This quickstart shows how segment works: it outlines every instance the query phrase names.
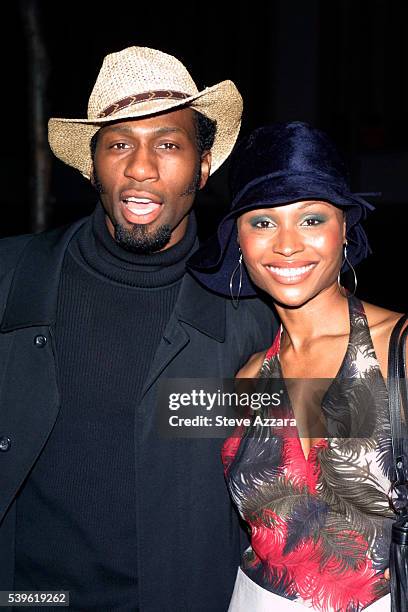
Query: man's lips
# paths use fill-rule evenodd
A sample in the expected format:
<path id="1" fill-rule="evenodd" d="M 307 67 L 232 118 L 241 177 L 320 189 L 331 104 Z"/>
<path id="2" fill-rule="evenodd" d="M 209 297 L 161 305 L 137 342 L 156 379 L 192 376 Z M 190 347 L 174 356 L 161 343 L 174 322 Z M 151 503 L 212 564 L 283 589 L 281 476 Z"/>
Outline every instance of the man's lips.
<path id="1" fill-rule="evenodd" d="M 162 205 L 162 201 L 156 195 L 145 193 L 135 195 L 134 193 L 124 192 L 121 196 L 122 212 L 124 217 L 129 223 L 146 224 L 155 220 L 160 213 Z"/>
<path id="2" fill-rule="evenodd" d="M 270 264 L 265 264 L 264 266 L 276 281 L 286 284 L 293 284 L 304 280 L 312 271 L 316 266 L 318 262 L 304 261 L 298 261 L 294 262 L 274 262 Z"/>

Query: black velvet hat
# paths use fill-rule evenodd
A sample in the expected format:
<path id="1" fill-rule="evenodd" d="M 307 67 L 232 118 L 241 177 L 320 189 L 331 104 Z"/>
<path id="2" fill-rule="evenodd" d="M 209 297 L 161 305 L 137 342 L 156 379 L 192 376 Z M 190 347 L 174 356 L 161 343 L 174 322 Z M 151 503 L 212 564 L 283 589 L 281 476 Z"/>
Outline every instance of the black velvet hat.
<path id="1" fill-rule="evenodd" d="M 228 295 L 231 275 L 238 263 L 239 255 L 236 218 L 248 210 L 283 205 L 305 200 L 319 200 L 328 202 L 343 210 L 346 215 L 347 257 L 353 267 L 370 253 L 367 237 L 360 223 L 374 207 L 359 194 L 350 191 L 345 164 L 334 145 L 326 134 L 302 122 L 292 122 L 262 127 L 257 129 L 237 145 L 231 157 L 230 182 L 232 201 L 230 211 L 220 223 L 217 234 L 194 254 L 188 265 L 191 272 L 205 286 L 221 294 Z M 244 269 L 241 296 L 255 295 L 256 291 Z"/>

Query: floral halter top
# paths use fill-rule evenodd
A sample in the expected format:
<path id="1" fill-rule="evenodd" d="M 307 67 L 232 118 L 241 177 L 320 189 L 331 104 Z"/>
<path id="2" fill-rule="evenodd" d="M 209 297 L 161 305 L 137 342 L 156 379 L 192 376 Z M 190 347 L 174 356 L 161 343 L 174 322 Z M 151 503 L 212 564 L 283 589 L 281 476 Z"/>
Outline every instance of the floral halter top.
<path id="1" fill-rule="evenodd" d="M 239 512 L 249 527 L 251 545 L 244 554 L 241 568 L 247 576 L 260 586 L 275 594 L 323 612 L 358 612 L 390 591 L 383 574 L 388 565 L 391 530 L 394 514 L 390 509 L 387 496 L 392 472 L 392 454 L 387 390 L 375 353 L 363 305 L 354 297 L 349 297 L 350 335 L 346 353 L 337 376 L 323 397 L 320 409 L 326 417 L 340 414 L 342 422 L 357 423 L 370 421 L 370 437 L 326 437 L 311 446 L 307 459 L 303 452 L 298 433 L 289 436 L 268 426 L 249 433 L 249 427 L 238 437 L 228 438 L 224 444 L 222 455 L 228 487 Z M 280 333 L 267 354 L 260 372 L 260 378 L 283 378 L 279 361 Z M 291 411 L 287 389 L 282 399 Z M 361 420 L 362 405 L 366 414 Z"/>

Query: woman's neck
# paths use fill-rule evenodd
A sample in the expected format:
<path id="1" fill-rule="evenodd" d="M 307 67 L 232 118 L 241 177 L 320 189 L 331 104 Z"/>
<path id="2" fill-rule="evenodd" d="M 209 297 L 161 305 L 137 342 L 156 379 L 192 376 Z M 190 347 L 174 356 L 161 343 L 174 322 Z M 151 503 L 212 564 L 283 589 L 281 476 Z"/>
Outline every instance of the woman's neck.
<path id="1" fill-rule="evenodd" d="M 349 333 L 349 314 L 347 298 L 340 293 L 337 283 L 335 283 L 301 306 L 297 307 L 287 307 L 280 304 L 275 304 L 277 312 L 281 320 L 284 332 L 282 340 L 284 348 L 290 346 L 295 352 L 300 351 L 310 344 L 314 340 L 323 336 L 334 336 L 345 335 Z"/>

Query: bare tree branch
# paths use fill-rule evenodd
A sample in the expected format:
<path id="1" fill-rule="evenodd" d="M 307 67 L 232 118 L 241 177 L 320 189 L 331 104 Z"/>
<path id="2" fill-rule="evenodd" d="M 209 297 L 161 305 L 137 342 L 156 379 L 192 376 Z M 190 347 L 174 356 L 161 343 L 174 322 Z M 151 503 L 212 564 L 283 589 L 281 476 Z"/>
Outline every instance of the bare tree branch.
<path id="1" fill-rule="evenodd" d="M 49 64 L 45 44 L 41 30 L 41 18 L 38 0 L 20 0 L 20 11 L 26 38 L 27 47 L 29 83 L 29 101 L 31 138 L 30 191 L 32 195 L 31 222 L 31 231 L 40 232 L 47 228 L 49 215 L 50 182 L 51 168 L 51 157 L 47 139 L 47 84 L 49 72 Z"/>

